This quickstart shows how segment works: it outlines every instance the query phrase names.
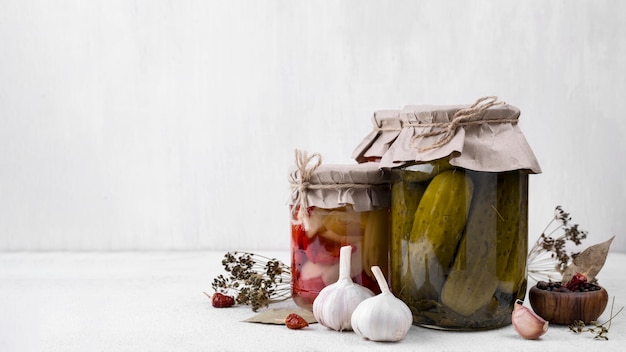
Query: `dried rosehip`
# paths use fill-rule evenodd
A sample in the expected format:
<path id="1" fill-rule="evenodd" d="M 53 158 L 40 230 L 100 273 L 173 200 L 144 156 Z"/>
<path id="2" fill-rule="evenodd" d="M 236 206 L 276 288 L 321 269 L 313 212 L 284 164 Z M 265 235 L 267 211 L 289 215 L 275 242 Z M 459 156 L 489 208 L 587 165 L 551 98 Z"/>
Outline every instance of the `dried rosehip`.
<path id="1" fill-rule="evenodd" d="M 217 292 L 211 297 L 213 307 L 220 308 L 224 308 L 233 306 L 235 304 L 235 300 L 233 297 Z"/>
<path id="2" fill-rule="evenodd" d="M 291 313 L 286 317 L 285 322 L 287 328 L 292 329 L 301 329 L 308 326 L 309 325 L 307 321 L 299 315 L 294 313 Z"/>

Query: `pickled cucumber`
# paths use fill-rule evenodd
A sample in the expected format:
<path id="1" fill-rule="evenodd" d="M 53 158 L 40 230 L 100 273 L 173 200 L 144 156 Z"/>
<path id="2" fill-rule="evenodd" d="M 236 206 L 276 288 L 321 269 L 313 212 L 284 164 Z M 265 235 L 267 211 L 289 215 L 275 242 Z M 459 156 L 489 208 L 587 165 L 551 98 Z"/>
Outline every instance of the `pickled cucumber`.
<path id="1" fill-rule="evenodd" d="M 458 170 L 450 170 L 439 174 L 434 177 L 426 189 L 417 208 L 410 236 L 409 250 L 411 265 L 419 287 L 430 284 L 435 290 L 439 291 L 445 279 L 447 272 L 451 265 L 465 226 L 474 187 L 471 178 L 462 171 Z M 427 274 L 430 282 L 425 282 Z"/>
<path id="2" fill-rule="evenodd" d="M 415 212 L 419 202 L 423 195 L 426 187 L 420 183 L 411 183 L 398 180 L 392 184 L 391 224 L 392 223 L 390 250 L 390 260 L 392 269 L 392 274 L 390 278 L 391 286 L 394 293 L 399 293 L 402 289 L 400 285 L 403 277 L 405 277 L 408 270 L 408 253 L 406 244 L 410 236 L 411 229 L 413 225 Z"/>
<path id="3" fill-rule="evenodd" d="M 498 285 L 496 270 L 496 245 L 498 216 L 495 209 L 497 198 L 497 174 L 482 172 L 480 173 L 472 173 L 475 189 L 467 224 L 452 267 L 441 292 L 441 302 L 451 310 L 463 316 L 469 316 L 482 307 L 489 304 Z"/>
<path id="4" fill-rule="evenodd" d="M 527 238 L 528 200 L 526 199 L 528 187 L 528 175 L 518 171 L 512 171 L 499 174 L 498 181 L 498 210 L 500 214 L 498 225 L 498 261 L 497 274 L 500 281 L 499 290 L 508 294 L 512 294 L 519 290 L 522 283 L 525 279 L 526 273 Z"/>

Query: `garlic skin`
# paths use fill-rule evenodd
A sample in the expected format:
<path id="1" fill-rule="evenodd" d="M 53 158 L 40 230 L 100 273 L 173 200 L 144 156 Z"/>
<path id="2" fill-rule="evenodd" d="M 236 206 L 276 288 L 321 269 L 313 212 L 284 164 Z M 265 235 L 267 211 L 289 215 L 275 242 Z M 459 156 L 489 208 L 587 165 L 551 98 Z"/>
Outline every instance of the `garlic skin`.
<path id="1" fill-rule="evenodd" d="M 409 307 L 402 301 L 394 296 L 391 292 L 381 270 L 377 265 L 371 268 L 381 290 L 380 294 L 374 297 L 369 298 L 360 303 L 352 315 L 351 321 L 352 327 L 356 334 L 363 338 L 374 341 L 383 341 L 392 342 L 401 340 L 405 337 L 412 325 L 413 318 Z"/>
<path id="2" fill-rule="evenodd" d="M 360 303 L 367 298 L 373 297 L 374 293 L 370 290 L 353 282 L 350 276 L 351 256 L 352 246 L 344 246 L 340 249 L 339 278 L 336 282 L 323 288 L 313 302 L 313 313 L 316 320 L 323 326 L 337 331 L 352 330 L 351 319 L 353 312 Z"/>
<path id="3" fill-rule="evenodd" d="M 521 301 L 519 299 L 515 304 L 512 314 L 512 324 L 515 331 L 522 337 L 526 339 L 536 339 L 543 335 L 548 330 L 549 322 L 545 320 L 528 308 L 523 306 Z"/>

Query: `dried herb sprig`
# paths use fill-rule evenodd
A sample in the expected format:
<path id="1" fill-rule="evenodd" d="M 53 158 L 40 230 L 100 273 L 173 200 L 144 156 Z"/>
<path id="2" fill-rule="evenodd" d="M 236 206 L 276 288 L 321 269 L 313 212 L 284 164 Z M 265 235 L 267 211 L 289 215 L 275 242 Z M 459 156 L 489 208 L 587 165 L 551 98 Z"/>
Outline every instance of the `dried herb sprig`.
<path id="1" fill-rule="evenodd" d="M 605 322 L 601 324 L 595 321 L 590 323 L 594 326 L 588 327 L 582 320 L 578 320 L 569 326 L 570 331 L 579 334 L 579 333 L 588 332 L 592 333 L 594 335 L 594 339 L 600 339 L 607 340 L 609 339 L 607 335 L 610 329 L 612 320 L 619 314 L 621 313 L 624 307 L 620 308 L 620 309 L 617 313 L 613 314 L 613 310 L 614 302 L 615 298 L 613 296 L 610 313 L 610 318 Z"/>
<path id="2" fill-rule="evenodd" d="M 560 280 L 563 274 L 570 263 L 580 252 L 572 252 L 568 253 L 565 247 L 568 241 L 577 246 L 587 237 L 587 232 L 580 229 L 578 224 L 571 224 L 571 216 L 560 205 L 555 208 L 554 216 L 544 229 L 537 241 L 528 254 L 528 275 L 537 281 L 543 280 L 545 281 Z"/>
<path id="3" fill-rule="evenodd" d="M 270 258 L 257 254 L 246 252 L 227 252 L 221 262 L 228 275 L 221 274 L 214 278 L 212 288 L 217 292 L 234 295 L 236 303 L 250 305 L 255 313 L 260 307 L 291 298 L 291 275 L 289 266 L 274 258 Z"/>

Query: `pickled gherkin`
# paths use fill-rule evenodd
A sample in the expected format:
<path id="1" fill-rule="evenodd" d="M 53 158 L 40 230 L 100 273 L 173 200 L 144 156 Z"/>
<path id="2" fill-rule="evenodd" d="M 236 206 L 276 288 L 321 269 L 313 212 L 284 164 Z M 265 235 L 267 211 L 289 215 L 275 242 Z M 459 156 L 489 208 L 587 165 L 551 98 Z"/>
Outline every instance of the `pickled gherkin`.
<path id="1" fill-rule="evenodd" d="M 425 187 L 422 183 L 406 182 L 399 180 L 392 183 L 392 198 L 394 201 L 391 206 L 391 220 L 392 224 L 390 248 L 390 258 L 391 266 L 397 269 L 392 271 L 390 280 L 392 288 L 396 292 L 406 291 L 401 284 L 401 278 L 407 275 L 410 270 L 407 258 L 407 244 L 413 224 L 415 212 L 419 202 L 425 191 Z"/>
<path id="2" fill-rule="evenodd" d="M 520 172 L 507 172 L 499 174 L 498 183 L 499 194 L 498 199 L 498 208 L 502 212 L 498 227 L 499 238 L 505 238 L 510 239 L 510 245 L 503 245 L 499 242 L 498 251 L 498 257 L 504 258 L 498 261 L 499 290 L 506 294 L 517 295 L 526 277 L 526 272 L 528 220 L 528 175 Z M 512 298 L 514 303 L 517 296 Z M 506 255 L 500 251 L 506 251 Z"/>
<path id="3" fill-rule="evenodd" d="M 409 256 L 419 286 L 430 285 L 439 291 L 445 279 L 446 273 L 454 258 L 456 248 L 461 238 L 465 225 L 473 191 L 473 182 L 462 170 L 450 170 L 439 174 L 432 179 L 419 203 L 415 215 L 409 243 Z M 416 268 L 423 268 L 417 272 Z"/>
<path id="4" fill-rule="evenodd" d="M 496 224 L 498 216 L 495 206 L 497 202 L 497 194 L 496 185 L 497 173 L 474 173 L 473 178 L 475 186 L 475 195 L 473 199 L 466 227 L 452 267 L 441 292 L 441 300 L 444 305 L 455 312 L 464 316 L 470 315 L 485 305 L 489 304 L 498 284 L 496 272 L 496 245 L 497 231 Z"/>

